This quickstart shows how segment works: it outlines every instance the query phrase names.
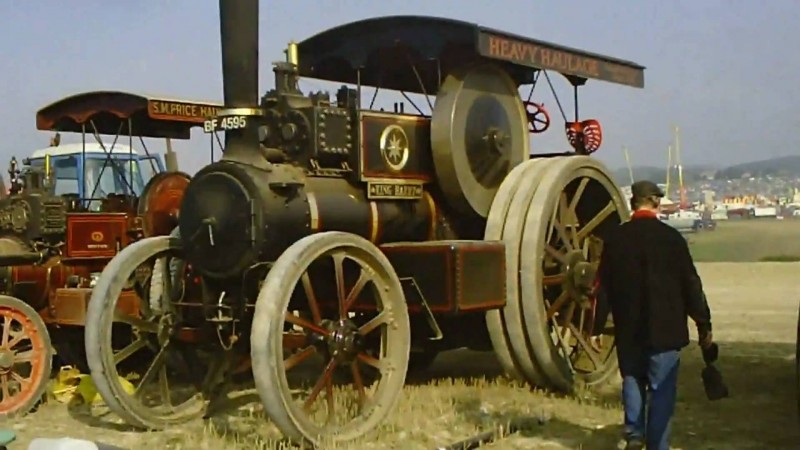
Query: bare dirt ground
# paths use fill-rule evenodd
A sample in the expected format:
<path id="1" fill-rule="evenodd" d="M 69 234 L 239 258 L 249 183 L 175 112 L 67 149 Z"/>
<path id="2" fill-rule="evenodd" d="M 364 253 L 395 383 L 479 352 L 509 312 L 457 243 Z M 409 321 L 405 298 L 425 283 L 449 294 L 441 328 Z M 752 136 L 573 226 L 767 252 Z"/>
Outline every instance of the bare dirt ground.
<path id="1" fill-rule="evenodd" d="M 673 449 L 795 449 L 800 445 L 800 427 L 798 423 L 794 356 L 799 296 L 796 281 L 800 263 L 698 263 L 712 308 L 715 339 L 720 343 L 720 367 L 731 391 L 731 398 L 711 403 L 704 396 L 700 375 L 702 360 L 695 344 L 684 350 L 678 403 L 673 428 Z M 441 355 L 423 379 L 410 380 L 396 411 L 374 437 L 346 448 L 432 449 L 496 427 L 507 419 L 530 418 L 535 424 L 485 448 L 510 449 L 614 449 L 619 443 L 622 415 L 616 378 L 599 391 L 576 398 L 562 398 L 509 382 L 502 377 L 492 354 L 459 351 Z M 113 423 L 110 417 L 98 417 L 98 409 L 88 414 L 84 407 L 48 403 L 35 413 L 6 425 L 18 432 L 18 440 L 9 449 L 25 449 L 33 437 L 70 437 L 86 438 L 131 449 L 293 448 L 280 440 L 280 434 L 261 414 L 257 395 L 244 391 L 235 398 L 232 408 L 207 422 L 199 421 L 162 433 L 131 431 Z"/>

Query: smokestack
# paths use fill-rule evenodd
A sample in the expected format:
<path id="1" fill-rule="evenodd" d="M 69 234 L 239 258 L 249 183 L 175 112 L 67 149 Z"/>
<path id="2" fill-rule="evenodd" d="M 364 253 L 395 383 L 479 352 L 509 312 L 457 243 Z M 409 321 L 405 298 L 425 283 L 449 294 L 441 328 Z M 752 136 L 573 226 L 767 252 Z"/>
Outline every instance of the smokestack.
<path id="1" fill-rule="evenodd" d="M 225 108 L 257 108 L 259 104 L 258 75 L 259 0 L 219 0 L 223 80 L 223 93 Z M 246 160 L 259 154 L 258 127 L 249 124 L 246 129 L 226 131 L 224 160 L 233 157 L 238 160 Z"/>

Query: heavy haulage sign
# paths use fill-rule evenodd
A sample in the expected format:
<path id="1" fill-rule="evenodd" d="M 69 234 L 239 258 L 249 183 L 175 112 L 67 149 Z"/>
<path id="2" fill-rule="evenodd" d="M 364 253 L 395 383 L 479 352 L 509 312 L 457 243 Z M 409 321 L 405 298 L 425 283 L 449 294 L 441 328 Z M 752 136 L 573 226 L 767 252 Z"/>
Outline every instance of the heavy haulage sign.
<path id="1" fill-rule="evenodd" d="M 148 100 L 148 113 L 150 117 L 158 119 L 187 122 L 192 122 L 203 123 L 207 118 L 215 117 L 221 108 L 219 106 L 207 104 L 180 102 L 176 101 Z"/>
<path id="2" fill-rule="evenodd" d="M 549 70 L 555 70 L 562 73 L 587 78 L 594 78 L 639 87 L 643 87 L 644 80 L 642 71 L 623 63 L 561 49 L 533 42 L 519 40 L 482 31 L 479 38 L 479 50 L 482 55 L 526 66 Z"/>

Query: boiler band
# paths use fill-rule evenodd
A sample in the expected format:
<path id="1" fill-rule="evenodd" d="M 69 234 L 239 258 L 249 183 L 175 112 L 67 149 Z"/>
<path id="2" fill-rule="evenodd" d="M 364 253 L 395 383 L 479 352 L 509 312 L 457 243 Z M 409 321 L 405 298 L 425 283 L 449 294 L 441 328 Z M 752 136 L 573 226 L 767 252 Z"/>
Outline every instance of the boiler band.
<path id="1" fill-rule="evenodd" d="M 356 234 L 365 238 L 376 244 L 399 241 L 421 241 L 429 239 L 436 235 L 438 208 L 436 202 L 428 191 L 424 191 L 421 199 L 409 200 L 369 200 L 364 189 L 352 185 L 341 179 L 309 178 L 305 187 L 305 203 L 307 210 L 303 226 L 307 234 L 325 231 L 344 231 Z"/>

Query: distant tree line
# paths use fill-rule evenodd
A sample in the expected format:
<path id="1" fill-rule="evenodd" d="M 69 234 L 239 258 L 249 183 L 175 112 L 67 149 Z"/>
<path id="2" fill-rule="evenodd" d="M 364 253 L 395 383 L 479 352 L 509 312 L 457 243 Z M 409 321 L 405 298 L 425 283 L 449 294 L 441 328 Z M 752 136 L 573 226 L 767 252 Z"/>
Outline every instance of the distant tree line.
<path id="1" fill-rule="evenodd" d="M 779 177 L 800 177 L 800 156 L 788 156 L 734 165 L 716 170 L 706 167 L 684 166 L 683 171 L 684 182 L 688 183 L 704 179 L 711 173 L 715 179 L 729 180 L 734 179 L 740 179 L 744 177 L 764 177 L 768 176 Z M 666 183 L 666 167 L 639 166 L 633 168 L 634 180 L 648 179 L 658 183 Z M 614 170 L 613 174 L 617 182 L 622 185 L 630 184 L 630 177 L 627 167 Z M 672 170 L 670 183 L 678 183 L 677 170 Z"/>

